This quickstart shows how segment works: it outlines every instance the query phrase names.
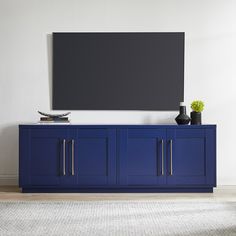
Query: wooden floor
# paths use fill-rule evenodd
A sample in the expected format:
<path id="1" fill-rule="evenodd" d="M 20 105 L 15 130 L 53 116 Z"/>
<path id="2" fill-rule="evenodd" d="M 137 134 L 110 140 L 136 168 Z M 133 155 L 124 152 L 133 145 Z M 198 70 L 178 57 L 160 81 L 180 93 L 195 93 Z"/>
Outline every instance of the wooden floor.
<path id="1" fill-rule="evenodd" d="M 0 201 L 90 201 L 113 200 L 159 200 L 163 201 L 167 200 L 176 201 L 186 200 L 207 201 L 236 201 L 236 186 L 221 186 L 214 189 L 214 193 L 21 193 L 21 190 L 19 188 L 12 186 L 0 186 Z"/>

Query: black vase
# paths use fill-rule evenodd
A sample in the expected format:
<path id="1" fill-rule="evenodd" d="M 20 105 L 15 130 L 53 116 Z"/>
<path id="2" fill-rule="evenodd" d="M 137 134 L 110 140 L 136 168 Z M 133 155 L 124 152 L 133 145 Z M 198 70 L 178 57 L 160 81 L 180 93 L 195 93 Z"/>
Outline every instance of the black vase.
<path id="1" fill-rule="evenodd" d="M 175 119 L 178 125 L 184 125 L 189 124 L 190 120 L 190 118 L 186 113 L 186 106 L 180 106 L 179 109 L 179 114 Z"/>
<path id="2" fill-rule="evenodd" d="M 191 115 L 191 125 L 201 125 L 202 124 L 201 117 L 201 112 L 198 112 L 192 111 L 190 115 Z"/>

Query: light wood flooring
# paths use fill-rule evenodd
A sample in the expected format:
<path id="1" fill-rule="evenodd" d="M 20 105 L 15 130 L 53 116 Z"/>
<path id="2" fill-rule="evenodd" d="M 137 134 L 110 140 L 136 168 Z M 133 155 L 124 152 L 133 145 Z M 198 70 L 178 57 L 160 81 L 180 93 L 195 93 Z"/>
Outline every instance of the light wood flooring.
<path id="1" fill-rule="evenodd" d="M 0 186 L 0 201 L 91 201 L 114 200 L 158 200 L 163 201 L 167 200 L 176 201 L 212 201 L 236 201 L 236 186 L 220 186 L 214 189 L 214 193 L 22 193 L 18 187 L 12 186 Z"/>

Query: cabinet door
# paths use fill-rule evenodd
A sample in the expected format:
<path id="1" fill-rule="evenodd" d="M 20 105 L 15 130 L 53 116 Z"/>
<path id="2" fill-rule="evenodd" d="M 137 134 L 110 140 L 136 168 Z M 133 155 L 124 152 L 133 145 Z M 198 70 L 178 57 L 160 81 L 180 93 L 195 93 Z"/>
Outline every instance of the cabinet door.
<path id="1" fill-rule="evenodd" d="M 165 129 L 131 129 L 122 129 L 118 130 L 119 144 L 119 184 L 122 185 L 138 186 L 136 185 L 143 186 L 160 185 L 165 184 L 166 180 L 165 165 L 165 137 L 166 132 Z"/>
<path id="2" fill-rule="evenodd" d="M 116 184 L 116 133 L 115 129 L 95 129 L 97 128 L 85 129 L 82 128 L 71 131 L 76 133 L 72 134 L 72 137 L 74 137 L 75 153 L 75 174 L 77 178 L 77 185 L 82 187 L 84 186 L 88 187 L 97 186 L 103 186 L 112 185 Z"/>
<path id="3" fill-rule="evenodd" d="M 182 128 L 180 129 L 168 129 L 167 134 L 167 164 L 168 172 L 167 183 L 170 185 L 203 185 L 207 184 L 211 185 L 215 185 L 215 162 L 215 133 L 214 129 L 195 128 L 191 129 L 186 129 Z"/>
<path id="4" fill-rule="evenodd" d="M 64 166 L 63 159 L 64 151 L 65 145 L 63 148 L 63 140 L 66 139 L 67 133 L 66 129 L 48 128 L 42 128 L 38 129 L 26 129 L 20 131 L 20 150 L 22 155 L 20 155 L 20 177 L 22 185 L 37 186 L 56 186 L 61 184 L 61 180 L 63 173 L 63 164 Z"/>

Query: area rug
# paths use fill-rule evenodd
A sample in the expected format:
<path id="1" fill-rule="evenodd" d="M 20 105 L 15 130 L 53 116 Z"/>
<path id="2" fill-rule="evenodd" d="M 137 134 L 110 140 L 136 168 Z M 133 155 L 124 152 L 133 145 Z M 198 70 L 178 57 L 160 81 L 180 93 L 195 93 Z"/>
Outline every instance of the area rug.
<path id="1" fill-rule="evenodd" d="M 236 202 L 211 202 L 153 201 L 154 200 L 140 201 L 78 201 L 56 202 L 52 201 L 42 202 L 28 201 L 16 202 L 0 202 L 0 235 L 12 235 L 16 236 L 27 235 L 62 235 L 99 236 L 142 236 L 151 235 L 155 236 L 162 235 L 172 235 L 193 236 L 197 235 L 204 236 L 236 236 Z"/>

